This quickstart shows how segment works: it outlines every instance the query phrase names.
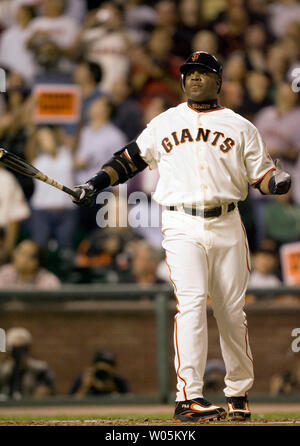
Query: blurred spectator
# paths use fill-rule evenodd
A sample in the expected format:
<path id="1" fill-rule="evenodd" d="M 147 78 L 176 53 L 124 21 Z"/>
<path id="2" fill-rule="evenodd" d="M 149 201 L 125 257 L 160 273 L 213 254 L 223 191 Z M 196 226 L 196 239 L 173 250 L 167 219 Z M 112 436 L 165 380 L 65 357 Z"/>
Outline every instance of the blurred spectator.
<path id="1" fill-rule="evenodd" d="M 12 5 L 13 1 L 11 0 L 3 0 L 1 1 L 0 2 L 0 28 L 1 30 L 12 25 L 14 20 L 13 19 L 13 12 Z"/>
<path id="2" fill-rule="evenodd" d="M 278 276 L 279 257 L 276 251 L 276 244 L 272 240 L 264 239 L 259 247 L 254 253 L 252 259 L 252 270 L 250 275 L 249 284 L 249 288 L 276 288 L 282 284 Z"/>
<path id="3" fill-rule="evenodd" d="M 93 176 L 98 169 L 108 160 L 119 147 L 123 147 L 127 141 L 125 136 L 111 121 L 112 105 L 109 99 L 105 95 L 93 101 L 89 109 L 89 122 L 82 130 L 76 155 L 75 163 L 75 167 L 77 171 L 76 176 L 76 183 L 81 184 Z"/>
<path id="4" fill-rule="evenodd" d="M 109 2 L 104 2 L 99 9 L 95 10 L 88 16 L 79 33 L 72 47 L 72 53 L 76 56 L 80 52 L 88 60 L 99 64 L 103 70 L 103 78 L 100 86 L 103 91 L 110 93 L 115 82 L 121 78 L 126 77 L 129 71 L 129 63 L 128 52 L 131 42 L 128 35 L 123 27 L 122 7 L 115 3 Z"/>
<path id="5" fill-rule="evenodd" d="M 233 52 L 226 61 L 224 65 L 223 71 L 224 75 L 224 80 L 232 82 L 236 82 L 243 86 L 245 79 L 247 71 L 244 53 L 238 52 Z"/>
<path id="6" fill-rule="evenodd" d="M 21 188 L 13 175 L 9 172 L 1 167 L 0 168 L 0 229 L 1 233 L 0 242 L 0 265 L 8 261 L 17 242 L 20 228 L 20 223 L 25 220 L 30 216 L 30 211 Z"/>
<path id="7" fill-rule="evenodd" d="M 284 395 L 299 394 L 300 390 L 300 361 L 296 359 L 290 369 L 281 374 L 276 374 L 271 376 L 269 386 L 271 396 Z"/>
<path id="8" fill-rule="evenodd" d="M 270 76 L 275 87 L 282 82 L 286 81 L 288 69 L 288 58 L 285 52 L 283 47 L 277 42 L 272 45 L 268 47 L 266 58 L 266 68 Z"/>
<path id="9" fill-rule="evenodd" d="M 172 104 L 177 105 L 181 97 L 181 89 L 179 68 L 183 61 L 182 59 L 176 56 L 172 56 L 170 52 L 172 47 L 172 35 L 164 28 L 157 28 L 152 32 L 146 47 L 137 47 L 132 50 L 131 54 L 132 68 L 131 81 L 134 92 L 139 96 L 139 100 L 143 108 L 145 107 L 154 96 L 163 96 Z"/>
<path id="10" fill-rule="evenodd" d="M 274 2 L 270 2 L 269 6 L 268 15 L 268 25 L 273 34 L 277 37 L 281 37 L 285 32 L 288 25 L 293 22 L 297 22 L 300 23 L 300 5 L 298 0 L 279 0 Z"/>
<path id="11" fill-rule="evenodd" d="M 158 0 L 155 4 L 156 20 L 154 25 L 158 28 L 164 28 L 167 32 L 169 34 L 173 35 L 176 30 L 177 26 L 178 19 L 176 3 L 171 0 Z"/>
<path id="12" fill-rule="evenodd" d="M 265 23 L 268 12 L 268 3 L 270 2 L 266 2 L 259 0 L 246 0 L 246 5 L 250 19 L 251 23 L 257 22 L 258 23 Z"/>
<path id="13" fill-rule="evenodd" d="M 248 71 L 246 75 L 244 97 L 241 105 L 237 108 L 237 112 L 252 122 L 255 116 L 261 109 L 272 105 L 272 102 L 269 96 L 269 92 L 270 80 L 268 76 L 262 72 L 256 71 Z"/>
<path id="14" fill-rule="evenodd" d="M 209 25 L 209 29 L 218 37 L 220 44 L 220 50 L 223 56 L 226 57 L 231 53 L 237 50 L 243 50 L 244 45 L 242 41 L 250 20 L 247 11 L 243 5 L 243 1 L 235 0 L 228 0 L 226 9 L 219 14 Z"/>
<path id="15" fill-rule="evenodd" d="M 14 249 L 12 263 L 4 265 L 0 268 L 0 289 L 11 288 L 19 288 L 24 289 L 28 288 L 49 289 L 56 289 L 60 287 L 60 280 L 52 273 L 41 267 L 41 258 L 42 254 L 41 249 L 36 243 L 30 240 L 24 240 Z"/>
<path id="16" fill-rule="evenodd" d="M 134 282 L 141 287 L 147 288 L 152 286 L 151 285 L 166 283 L 162 279 L 158 277 L 157 273 L 158 265 L 161 260 L 162 256 L 161 251 L 155 248 L 146 242 L 142 240 L 141 241 L 137 241 L 132 244 L 132 265 L 131 270 L 133 277 Z"/>
<path id="17" fill-rule="evenodd" d="M 224 362 L 222 360 L 214 359 L 209 359 L 206 364 L 204 375 L 204 384 L 205 392 L 209 393 L 210 392 L 221 392 L 224 386 L 224 380 L 226 373 Z"/>
<path id="18" fill-rule="evenodd" d="M 233 111 L 237 111 L 240 107 L 242 105 L 243 97 L 244 91 L 243 93 L 243 88 L 240 82 L 234 81 L 229 81 L 225 80 L 222 85 L 222 89 L 220 95 L 220 103 L 225 107 L 232 109 Z"/>
<path id="19" fill-rule="evenodd" d="M 288 37 L 298 41 L 298 40 L 300 36 L 300 23 L 292 22 L 290 22 L 288 26 L 286 28 L 284 35 L 284 37 Z"/>
<path id="20" fill-rule="evenodd" d="M 9 72 L 7 77 L 8 83 L 7 90 L 4 96 L 6 105 L 6 109 L 3 114 L 0 121 L 0 146 L 22 158 L 28 160 L 30 142 L 32 125 L 32 110 L 30 102 L 29 91 L 24 86 L 22 78 L 17 74 Z M 13 170 L 8 169 L 15 177 L 20 185 L 27 200 L 33 195 L 34 185 L 32 178 L 27 177 Z"/>
<path id="21" fill-rule="evenodd" d="M 191 47 L 192 45 L 191 52 L 199 51 L 197 50 L 201 49 L 201 51 L 204 51 L 213 54 L 217 57 L 219 56 L 220 57 L 218 53 L 218 40 L 216 36 L 211 31 L 205 30 L 201 30 L 196 33 L 191 41 Z"/>
<path id="22" fill-rule="evenodd" d="M 89 267 L 94 268 L 109 267 L 114 270 L 118 270 L 118 255 L 123 252 L 125 239 L 122 236 L 122 232 L 115 228 L 101 228 L 92 233 L 89 239 L 84 239 L 80 244 L 78 248 L 78 253 L 76 258 L 76 262 L 79 267 Z"/>
<path id="23" fill-rule="evenodd" d="M 152 29 L 153 29 L 156 18 L 156 13 L 154 9 L 151 5 L 147 4 L 142 0 L 129 0 L 124 3 L 124 24 L 129 34 L 132 41 L 137 44 L 143 44 L 147 39 Z"/>
<path id="24" fill-rule="evenodd" d="M 142 120 L 142 111 L 137 100 L 133 97 L 132 93 L 131 88 L 127 79 L 121 79 L 114 84 L 112 93 L 111 98 L 114 108 L 113 118 L 112 120 L 115 125 L 124 133 L 129 141 L 137 137 L 143 129 Z"/>
<path id="25" fill-rule="evenodd" d="M 80 86 L 81 90 L 81 124 L 83 125 L 87 124 L 89 117 L 88 119 L 89 108 L 92 102 L 105 94 L 100 90 L 99 85 L 101 81 L 102 77 L 102 68 L 97 64 L 83 59 L 75 65 L 73 73 L 73 81 Z"/>
<path id="26" fill-rule="evenodd" d="M 42 15 L 38 17 L 31 23 L 28 46 L 32 46 L 40 44 L 44 39 L 49 40 L 56 44 L 61 49 L 67 49 L 73 42 L 77 28 L 76 22 L 71 18 L 65 15 L 66 7 L 66 0 L 43 0 L 42 9 Z"/>
<path id="27" fill-rule="evenodd" d="M 69 55 L 69 51 L 75 39 L 78 28 L 78 23 L 70 17 L 64 15 L 64 9 L 66 5 L 66 0 L 43 0 L 43 15 L 34 19 L 30 24 L 28 30 L 27 46 L 30 50 L 34 51 L 38 50 L 40 46 L 47 46 L 51 43 L 51 47 L 61 56 L 67 56 L 62 58 L 60 61 L 60 69 L 65 70 L 70 70 L 71 66 L 68 59 Z"/>
<path id="28" fill-rule="evenodd" d="M 266 70 L 266 55 L 267 45 L 270 38 L 265 27 L 264 23 L 252 23 L 247 29 L 247 31 L 244 36 L 245 55 L 248 68 L 261 72 Z"/>
<path id="29" fill-rule="evenodd" d="M 127 381 L 117 373 L 117 368 L 116 357 L 114 353 L 108 350 L 98 350 L 95 355 L 91 366 L 87 367 L 83 372 L 74 382 L 71 387 L 70 394 L 76 397 L 91 396 L 125 394 L 129 392 Z"/>
<path id="30" fill-rule="evenodd" d="M 15 327 L 8 330 L 6 339 L 7 345 L 7 356 L 0 364 L 0 400 L 6 400 L 10 398 L 17 400 L 28 397 L 33 398 L 39 398 L 46 397 L 50 395 L 54 395 L 54 376 L 52 371 L 46 362 L 32 358 L 30 353 L 32 342 L 32 337 L 29 331 L 22 327 Z"/>
<path id="31" fill-rule="evenodd" d="M 71 83 L 71 75 L 70 73 L 71 69 L 69 70 L 62 69 L 61 62 L 61 52 L 55 43 L 47 40 L 43 42 L 34 49 L 34 54 L 35 60 L 39 67 L 39 71 L 34 80 L 34 85 L 39 84 L 54 84 L 52 83 L 61 84 L 67 84 Z"/>
<path id="32" fill-rule="evenodd" d="M 15 25 L 15 13 L 18 8 L 20 5 L 24 5 L 32 7 L 36 10 L 36 6 L 40 3 L 40 0 L 1 0 L 0 3 L 0 28 L 2 28 L 6 29 L 11 26 Z"/>
<path id="33" fill-rule="evenodd" d="M 163 96 L 157 95 L 158 96 L 153 96 L 143 111 L 143 123 L 144 127 L 155 117 L 166 110 L 171 106 L 168 100 Z"/>
<path id="34" fill-rule="evenodd" d="M 291 194 L 291 190 L 287 194 L 278 196 L 268 202 L 265 206 L 265 228 L 266 236 L 272 238 L 277 243 L 278 247 L 282 244 L 300 240 L 300 204 L 296 204 L 293 200 Z"/>
<path id="35" fill-rule="evenodd" d="M 32 84 L 35 75 L 37 71 L 37 67 L 32 54 L 27 48 L 28 28 L 35 14 L 34 13 L 34 8 L 25 4 L 20 4 L 15 12 L 15 24 L 5 30 L 0 37 L 0 65 L 18 73 L 26 80 L 27 84 Z"/>
<path id="36" fill-rule="evenodd" d="M 35 189 L 31 200 L 32 212 L 32 216 L 30 228 L 32 238 L 43 247 L 47 247 L 48 243 L 52 239 L 56 241 L 59 249 L 71 249 L 73 245 L 73 240 L 76 223 L 76 212 L 75 207 L 68 195 L 52 187 L 41 181 L 35 180 Z M 33 163 L 36 167 L 47 175 L 62 183 L 70 186 L 74 185 L 73 172 L 73 161 L 70 148 L 60 145 L 57 129 L 45 126 L 38 129 L 36 133 L 36 153 Z"/>
<path id="37" fill-rule="evenodd" d="M 203 22 L 201 14 L 201 3 L 197 0 L 179 0 L 178 13 L 179 21 L 176 27 L 176 31 L 173 35 L 173 48 L 172 53 L 184 59 L 185 59 L 189 56 L 191 52 L 196 51 L 200 49 L 208 52 L 205 46 L 206 42 L 209 40 L 208 31 L 201 31 L 208 34 L 203 35 L 202 41 L 199 40 L 196 45 L 196 36 L 198 36 L 201 27 L 201 23 Z M 210 51 L 214 54 L 217 52 Z M 204 44 L 202 48 L 202 43 Z"/>

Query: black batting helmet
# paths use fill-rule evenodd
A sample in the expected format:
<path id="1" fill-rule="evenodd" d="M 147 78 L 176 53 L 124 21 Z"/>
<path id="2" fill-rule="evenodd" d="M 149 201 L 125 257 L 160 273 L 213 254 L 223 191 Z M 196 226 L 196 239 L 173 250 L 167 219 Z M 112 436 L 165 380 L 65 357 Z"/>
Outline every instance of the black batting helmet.
<path id="1" fill-rule="evenodd" d="M 182 64 L 180 68 L 183 90 L 185 85 L 185 79 L 187 70 L 192 66 L 197 66 L 201 67 L 218 74 L 221 79 L 222 75 L 222 66 L 215 56 L 206 52 L 202 51 L 196 51 L 189 56 L 183 65 Z M 218 91 L 220 91 L 221 85 Z"/>

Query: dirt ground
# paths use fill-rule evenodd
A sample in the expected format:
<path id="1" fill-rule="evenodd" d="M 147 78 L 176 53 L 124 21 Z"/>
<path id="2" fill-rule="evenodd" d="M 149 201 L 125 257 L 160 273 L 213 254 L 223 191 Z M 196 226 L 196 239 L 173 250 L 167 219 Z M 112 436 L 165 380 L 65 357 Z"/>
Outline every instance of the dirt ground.
<path id="1" fill-rule="evenodd" d="M 131 405 L 125 406 L 68 406 L 46 407 L 14 407 L 0 408 L 0 417 L 7 417 L 12 416 L 12 420 L 0 420 L 0 426 L 24 425 L 28 426 L 32 425 L 37 426 L 126 426 L 168 426 L 177 425 L 172 419 L 174 407 L 170 405 L 139 405 L 135 406 Z M 254 414 L 259 414 L 255 421 L 233 424 L 252 425 L 291 425 L 300 427 L 300 404 L 252 404 L 251 409 Z M 280 418 L 270 420 L 265 418 L 263 414 L 271 413 L 276 412 L 281 414 Z M 217 422 L 204 423 L 210 425 L 231 425 L 234 423 L 224 420 Z M 34 416 L 44 416 L 52 416 L 53 420 L 34 420 Z M 13 416 L 24 416 L 32 418 L 25 421 L 17 420 Z M 289 418 L 289 413 L 295 413 L 299 412 L 299 417 L 296 419 Z M 69 420 L 61 420 L 64 415 L 67 417 L 71 416 L 75 419 Z M 162 420 L 159 416 L 163 414 L 171 416 L 166 419 Z M 88 419 L 81 419 L 85 414 Z M 80 419 L 76 420 L 76 415 L 80 416 Z M 190 423 L 182 423 L 182 425 L 190 425 Z M 56 415 L 61 419 L 56 420 Z M 106 419 L 97 418 L 102 416 Z M 90 417 L 95 415 L 95 419 Z"/>

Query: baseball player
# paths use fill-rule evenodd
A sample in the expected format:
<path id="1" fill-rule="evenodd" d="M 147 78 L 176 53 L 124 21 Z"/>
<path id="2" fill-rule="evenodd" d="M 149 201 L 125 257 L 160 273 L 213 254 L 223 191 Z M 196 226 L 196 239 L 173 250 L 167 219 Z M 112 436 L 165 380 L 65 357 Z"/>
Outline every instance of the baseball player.
<path id="1" fill-rule="evenodd" d="M 237 206 L 238 201 L 246 199 L 249 184 L 259 189 L 262 194 L 284 194 L 290 189 L 291 177 L 283 171 L 279 162 L 273 162 L 256 127 L 246 119 L 232 111 L 219 105 L 217 98 L 222 82 L 222 66 L 214 56 L 198 50 L 190 56 L 180 69 L 182 76 L 182 86 L 187 96 L 187 101 L 160 114 L 152 120 L 138 137 L 116 153 L 92 179 L 74 189 L 83 191 L 77 205 L 90 205 L 96 194 L 109 186 L 123 183 L 147 167 L 158 168 L 160 178 L 153 197 L 163 208 L 162 217 L 163 245 L 177 301 L 177 310 L 174 327 L 175 368 L 177 376 L 177 390 L 174 420 L 179 422 L 221 419 L 226 417 L 226 410 L 209 402 L 203 396 L 203 378 L 207 356 L 207 336 L 206 303 L 209 296 L 220 335 L 221 349 L 226 369 L 224 392 L 227 400 L 229 420 L 246 420 L 251 417 L 246 394 L 253 384 L 253 363 L 248 337 L 246 316 L 243 310 L 250 269 L 250 258 L 247 238 Z"/>

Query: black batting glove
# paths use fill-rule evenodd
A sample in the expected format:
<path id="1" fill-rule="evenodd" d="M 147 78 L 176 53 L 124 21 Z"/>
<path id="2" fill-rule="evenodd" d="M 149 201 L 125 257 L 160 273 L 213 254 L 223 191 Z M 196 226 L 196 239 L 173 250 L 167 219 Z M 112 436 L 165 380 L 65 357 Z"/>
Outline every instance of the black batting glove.
<path id="1" fill-rule="evenodd" d="M 73 191 L 77 193 L 80 192 L 79 198 L 72 197 L 72 200 L 76 205 L 84 207 L 92 207 L 95 202 L 95 196 L 97 191 L 95 189 L 93 185 L 89 183 L 85 183 L 85 184 L 74 186 Z"/>
<path id="2" fill-rule="evenodd" d="M 276 169 L 274 174 L 269 181 L 268 187 L 271 194 L 278 195 L 286 194 L 289 190 L 291 186 L 291 177 L 288 173 L 283 171 L 282 165 L 280 160 L 276 158 L 275 163 Z"/>

